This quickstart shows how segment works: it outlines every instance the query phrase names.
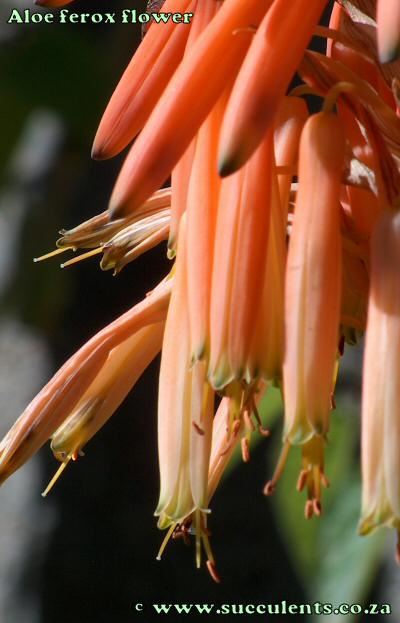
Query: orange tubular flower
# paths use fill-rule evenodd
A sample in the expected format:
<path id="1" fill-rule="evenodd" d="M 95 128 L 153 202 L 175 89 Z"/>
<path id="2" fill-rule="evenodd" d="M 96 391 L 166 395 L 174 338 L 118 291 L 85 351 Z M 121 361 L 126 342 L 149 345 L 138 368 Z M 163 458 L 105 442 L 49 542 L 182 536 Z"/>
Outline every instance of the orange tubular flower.
<path id="1" fill-rule="evenodd" d="M 273 162 L 273 137 L 271 131 L 245 167 L 236 174 L 222 183 L 217 217 L 212 280 L 210 316 L 210 361 L 209 374 L 210 380 L 215 389 L 222 389 L 232 381 L 243 379 L 250 383 L 257 373 L 254 354 L 252 347 L 255 328 L 254 313 L 260 306 L 266 263 L 270 217 Z"/>
<path id="2" fill-rule="evenodd" d="M 175 24 L 170 20 L 167 24 L 153 24 L 148 33 L 136 51 L 131 61 L 121 79 L 109 103 L 101 121 L 95 138 L 92 150 L 92 157 L 99 160 L 113 157 L 125 148 L 135 137 L 142 128 L 183 56 L 191 25 Z M 193 0 L 167 0 L 162 11 L 179 12 L 194 12 L 197 3 Z"/>
<path id="3" fill-rule="evenodd" d="M 387 63 L 395 60 L 400 54 L 400 6 L 398 0 L 377 0 L 377 39 L 380 62 Z"/>
<path id="4" fill-rule="evenodd" d="M 133 210 L 164 183 L 176 163 L 185 151 L 196 132 L 220 96 L 229 80 L 235 76 L 251 41 L 250 25 L 258 25 L 273 0 L 249 0 L 245 3 L 241 0 L 224 0 L 218 12 L 178 68 L 125 161 L 110 201 L 110 210 L 114 216 L 121 215 L 129 210 Z"/>
<path id="5" fill-rule="evenodd" d="M 259 370 L 260 376 L 266 380 L 280 383 L 282 378 L 283 351 L 284 341 L 284 297 L 286 254 L 286 225 L 287 207 L 283 207 L 282 195 L 280 193 L 277 176 L 272 171 L 271 219 L 266 260 L 265 274 L 258 317 L 253 339 L 253 347 L 256 354 L 256 369 Z M 283 193 L 286 197 L 285 183 L 281 178 Z"/>
<path id="6" fill-rule="evenodd" d="M 159 518 L 160 529 L 171 527 L 158 556 L 160 557 L 167 541 L 177 527 L 194 521 L 196 533 L 196 564 L 200 567 L 200 550 L 203 543 L 209 562 L 213 565 L 213 557 L 210 553 L 206 525 L 206 515 L 208 511 L 208 477 L 211 449 L 214 393 L 206 379 L 206 365 L 202 362 L 197 362 L 190 367 L 190 339 L 187 300 L 186 239 L 185 222 L 183 220 L 180 231 L 180 243 L 177 258 L 175 284 L 168 313 L 162 352 L 159 389 L 158 429 L 160 476 L 160 496 L 156 514 Z"/>
<path id="7" fill-rule="evenodd" d="M 88 389 L 104 365 L 111 350 L 144 326 L 164 321 L 169 301 L 171 282 L 163 282 L 148 297 L 97 334 L 69 359 L 28 406 L 0 444 L 0 483 L 4 482 L 10 475 L 20 467 L 45 443 L 68 416 Z"/>
<path id="8" fill-rule="evenodd" d="M 196 139 L 194 139 L 189 146 L 172 171 L 171 177 L 172 199 L 171 203 L 172 209 L 170 232 L 168 244 L 168 253 L 169 257 L 174 257 L 178 241 L 178 236 L 180 220 L 187 207 L 187 197 L 190 178 L 196 146 Z M 206 0 L 199 5 L 199 9 L 196 15 L 196 19 L 190 34 L 185 51 L 185 56 L 187 56 L 199 36 L 204 30 L 218 10 L 219 6 L 215 1 L 210 0 Z"/>
<path id="9" fill-rule="evenodd" d="M 188 264 L 188 301 L 191 337 L 191 351 L 194 359 L 208 357 L 210 348 L 209 337 L 211 286 L 215 231 L 217 212 L 221 181 L 217 173 L 217 154 L 218 138 L 226 103 L 226 97 L 222 97 L 201 128 L 197 137 L 195 154 L 188 192 L 187 207 L 187 224 L 188 246 L 187 260 Z"/>
<path id="10" fill-rule="evenodd" d="M 297 164 L 300 136 L 304 125 L 308 117 L 308 111 L 307 106 L 303 99 L 294 96 L 282 98 L 275 121 L 274 142 L 274 146 L 276 165 L 282 169 L 287 168 L 287 173 L 279 173 L 279 187 L 283 224 L 286 238 L 286 232 L 288 209 L 292 178 L 296 172 L 295 168 Z"/>
<path id="11" fill-rule="evenodd" d="M 224 121 L 220 143 L 219 169 L 222 176 L 229 175 L 245 163 L 252 154 L 273 122 L 282 96 L 284 95 L 326 3 L 326 0 L 299 0 L 287 11 L 287 0 L 275 0 L 256 33 L 245 60 L 238 75 Z"/>
<path id="12" fill-rule="evenodd" d="M 164 327 L 164 322 L 142 328 L 130 338 L 112 350 L 102 368 L 97 376 L 68 417 L 52 436 L 51 448 L 55 457 L 64 464 L 56 475 L 56 479 L 60 472 L 71 459 L 75 460 L 85 445 L 90 440 L 115 412 L 144 371 L 161 349 Z M 55 482 L 54 478 L 46 490 L 45 495 Z"/>
<path id="13" fill-rule="evenodd" d="M 316 435 L 324 437 L 328 433 L 330 404 L 339 336 L 341 276 L 340 203 L 340 187 L 344 158 L 345 143 L 340 121 L 331 113 L 322 112 L 311 117 L 305 125 L 300 145 L 299 174 L 299 185 L 287 264 L 285 314 L 285 352 L 284 361 L 285 437 L 291 444 L 304 444 Z"/>
<path id="14" fill-rule="evenodd" d="M 399 392 L 400 364 L 400 214 L 388 211 L 381 216 L 372 240 L 371 263 L 371 282 L 363 375 L 362 418 L 362 470 L 363 482 L 360 532 L 365 535 L 382 524 L 400 530 L 400 453 L 399 449 L 400 431 Z"/>

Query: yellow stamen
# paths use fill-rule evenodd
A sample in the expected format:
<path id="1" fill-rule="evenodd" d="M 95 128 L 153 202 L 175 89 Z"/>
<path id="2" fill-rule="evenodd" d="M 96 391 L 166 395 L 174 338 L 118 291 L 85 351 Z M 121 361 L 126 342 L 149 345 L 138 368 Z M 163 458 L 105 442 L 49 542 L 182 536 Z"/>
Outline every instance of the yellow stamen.
<path id="1" fill-rule="evenodd" d="M 98 247 L 88 252 L 75 257 L 60 265 L 61 269 L 72 265 L 82 261 L 91 257 L 102 253 L 103 251 L 103 247 Z"/>
<path id="2" fill-rule="evenodd" d="M 333 112 L 334 108 L 336 104 L 337 100 L 342 93 L 351 92 L 355 92 L 356 88 L 354 84 L 347 82 L 342 81 L 335 84 L 328 92 L 324 100 L 323 109 L 324 112 L 329 113 Z"/>
<path id="3" fill-rule="evenodd" d="M 196 554 L 196 567 L 199 569 L 201 566 L 201 534 L 202 536 L 201 522 L 200 511 L 196 509 L 195 516 L 195 526 Z"/>
<path id="4" fill-rule="evenodd" d="M 67 466 L 70 461 L 72 457 L 70 455 L 59 467 L 55 474 L 44 491 L 41 493 L 42 497 L 46 497 L 53 487 Z"/>
<path id="5" fill-rule="evenodd" d="M 287 460 L 291 445 L 289 441 L 286 441 L 283 446 L 275 471 L 271 480 L 265 485 L 264 490 L 264 494 L 268 496 L 274 492 L 276 485 L 280 478 L 284 470 Z"/>
<path id="6" fill-rule="evenodd" d="M 321 97 L 320 93 L 319 93 L 314 89 L 305 83 L 294 88 L 289 92 L 289 96 L 292 97 L 300 97 L 304 95 L 311 95 L 319 97 Z"/>
<path id="7" fill-rule="evenodd" d="M 158 553 L 156 559 L 160 561 L 164 551 L 177 525 L 176 523 L 173 523 L 170 527 L 162 543 Z"/>
<path id="8" fill-rule="evenodd" d="M 66 247 L 60 248 L 58 248 L 54 250 L 53 251 L 38 257 L 33 258 L 33 262 L 35 263 L 40 262 L 46 260 L 63 253 L 66 251 L 70 250 L 74 250 L 74 248 L 70 246 Z"/>

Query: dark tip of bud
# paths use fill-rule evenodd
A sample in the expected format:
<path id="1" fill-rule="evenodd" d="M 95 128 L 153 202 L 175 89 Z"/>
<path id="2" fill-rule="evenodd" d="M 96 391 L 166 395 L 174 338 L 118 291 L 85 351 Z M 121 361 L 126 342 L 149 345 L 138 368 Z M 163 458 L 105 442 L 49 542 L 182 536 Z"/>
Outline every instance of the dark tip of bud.
<path id="1" fill-rule="evenodd" d="M 400 56 L 400 42 L 399 44 L 380 53 L 379 56 L 379 60 L 381 64 L 385 64 L 393 62 L 397 60 Z"/>
<path id="2" fill-rule="evenodd" d="M 229 176 L 236 172 L 241 167 L 243 163 L 241 158 L 237 155 L 230 158 L 222 160 L 219 165 L 218 170 L 220 177 L 224 178 Z"/>
<path id="3" fill-rule="evenodd" d="M 95 143 L 94 142 L 91 152 L 91 158 L 96 161 L 102 161 L 111 158 L 111 156 L 105 152 L 102 148 Z"/>

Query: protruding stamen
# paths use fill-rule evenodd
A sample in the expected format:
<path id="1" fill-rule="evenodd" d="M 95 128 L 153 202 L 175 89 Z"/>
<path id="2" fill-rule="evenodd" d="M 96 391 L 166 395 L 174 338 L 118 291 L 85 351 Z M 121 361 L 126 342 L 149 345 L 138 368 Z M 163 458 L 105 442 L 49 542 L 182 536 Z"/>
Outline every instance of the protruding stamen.
<path id="1" fill-rule="evenodd" d="M 270 495 L 274 492 L 276 485 L 280 478 L 284 470 L 287 460 L 291 445 L 289 441 L 286 441 L 283 446 L 275 471 L 271 480 L 265 485 L 264 490 L 264 495 Z"/>
<path id="2" fill-rule="evenodd" d="M 216 569 L 215 564 L 213 561 L 209 560 L 208 559 L 206 564 L 208 571 L 211 577 L 216 583 L 220 583 L 221 579 Z"/>
<path id="3" fill-rule="evenodd" d="M 320 517 L 322 513 L 322 507 L 320 499 L 316 499 L 312 500 L 314 514 L 318 517 Z"/>
<path id="4" fill-rule="evenodd" d="M 263 493 L 265 496 L 269 496 L 273 494 L 275 490 L 275 483 L 271 480 L 269 481 L 268 481 L 264 487 L 263 492 Z"/>
<path id="5" fill-rule="evenodd" d="M 195 528 L 196 532 L 195 536 L 196 546 L 195 545 L 196 553 L 196 567 L 199 569 L 201 566 L 201 532 L 202 534 L 201 527 L 201 521 L 200 512 L 198 509 L 195 513 Z"/>
<path id="6" fill-rule="evenodd" d="M 63 253 L 69 250 L 73 250 L 73 247 L 65 247 L 61 248 L 58 248 L 54 250 L 53 251 L 38 257 L 33 258 L 33 262 L 35 263 L 40 262 L 46 260 Z"/>
<path id="7" fill-rule="evenodd" d="M 315 500 L 320 500 L 321 496 L 321 470 L 319 466 L 318 465 L 314 465 L 312 469 L 313 477 L 313 488 L 314 496 Z"/>
<path id="8" fill-rule="evenodd" d="M 41 493 L 42 497 L 46 497 L 62 474 L 72 457 L 69 457 L 60 465 L 55 474 L 44 491 Z"/>
<path id="9" fill-rule="evenodd" d="M 323 471 L 321 469 L 320 472 L 320 477 L 321 483 L 325 488 L 329 488 L 330 486 L 330 482 Z"/>
<path id="10" fill-rule="evenodd" d="M 297 491 L 301 492 L 305 488 L 309 474 L 309 470 L 305 469 L 302 469 L 300 473 L 298 479 L 296 487 Z"/>
<path id="11" fill-rule="evenodd" d="M 304 510 L 305 517 L 308 521 L 309 520 L 313 517 L 314 512 L 314 508 L 313 501 L 308 499 L 305 505 L 305 512 Z"/>
<path id="12" fill-rule="evenodd" d="M 236 438 L 241 426 L 241 422 L 239 420 L 235 420 L 232 426 L 231 436 L 227 437 L 226 444 L 221 450 L 220 452 L 220 456 L 223 456 L 229 452 L 235 442 Z M 229 429 L 228 432 L 229 434 Z"/>
<path id="13" fill-rule="evenodd" d="M 247 437 L 243 437 L 241 441 L 241 447 L 243 463 L 244 462 L 246 463 L 250 461 L 250 450 L 249 441 Z"/>
<path id="14" fill-rule="evenodd" d="M 255 426 L 251 418 L 251 416 L 248 410 L 246 408 L 243 413 L 243 418 L 246 429 L 250 432 L 254 432 L 255 430 Z"/>
<path id="15" fill-rule="evenodd" d="M 80 262 L 91 257 L 102 253 L 103 251 L 103 247 L 99 247 L 71 259 L 66 262 L 61 264 L 60 266 L 61 268 L 65 268 Z"/>
<path id="16" fill-rule="evenodd" d="M 328 92 L 325 98 L 323 106 L 323 111 L 328 113 L 332 112 L 336 104 L 337 100 L 342 93 L 350 92 L 354 92 L 356 89 L 355 85 L 349 82 L 341 81 L 343 82 L 337 82 Z"/>
<path id="17" fill-rule="evenodd" d="M 251 409 L 254 416 L 257 422 L 258 426 L 258 432 L 264 437 L 269 437 L 271 433 L 269 429 L 267 429 L 264 427 L 260 416 L 254 399 L 254 395 L 252 396 L 251 405 Z"/>
<path id="18" fill-rule="evenodd" d="M 211 547 L 209 539 L 209 534 L 207 530 L 202 529 L 201 534 L 201 535 L 203 542 L 204 549 L 206 553 L 208 559 L 207 566 L 209 561 L 210 562 L 214 565 L 215 565 L 215 560 Z"/>
<path id="19" fill-rule="evenodd" d="M 162 543 L 158 553 L 156 559 L 160 561 L 164 551 L 175 529 L 177 524 L 173 523 L 168 530 L 166 535 Z"/>

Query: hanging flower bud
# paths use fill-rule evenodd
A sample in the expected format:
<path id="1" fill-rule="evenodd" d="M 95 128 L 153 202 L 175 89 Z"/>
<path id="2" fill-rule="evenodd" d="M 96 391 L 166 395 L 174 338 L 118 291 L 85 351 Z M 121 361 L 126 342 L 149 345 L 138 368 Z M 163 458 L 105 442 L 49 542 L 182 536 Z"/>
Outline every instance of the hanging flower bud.
<path id="1" fill-rule="evenodd" d="M 161 349 L 164 323 L 160 323 L 141 329 L 133 336 L 112 350 L 99 373 L 72 412 L 52 436 L 51 448 L 55 457 L 63 463 L 42 495 L 46 496 L 53 486 L 70 460 L 75 460 L 82 453 L 82 449 L 114 413 L 147 367 Z"/>
<path id="2" fill-rule="evenodd" d="M 190 340 L 187 301 L 186 236 L 185 221 L 182 221 L 174 287 L 167 319 L 162 352 L 159 389 L 158 432 L 159 445 L 160 485 L 160 495 L 156 513 L 160 518 L 159 525 L 163 528 L 171 524 L 181 523 L 192 513 L 197 510 L 203 513 L 207 511 L 207 481 L 211 448 L 211 440 L 213 413 L 213 392 L 206 379 L 206 367 L 202 361 L 190 366 Z"/>
<path id="3" fill-rule="evenodd" d="M 285 411 L 285 438 L 295 444 L 304 443 L 316 435 L 324 435 L 328 432 L 330 404 L 339 336 L 341 277 L 340 202 L 340 187 L 344 157 L 345 142 L 341 125 L 335 114 L 322 112 L 311 117 L 305 125 L 300 144 L 299 185 L 288 256 L 286 284 L 284 383 Z"/>
<path id="4" fill-rule="evenodd" d="M 210 361 L 209 374 L 210 380 L 215 389 L 222 389 L 231 382 L 243 379 L 250 383 L 257 373 L 255 362 L 255 354 L 252 348 L 256 325 L 254 315 L 260 306 L 266 266 L 272 190 L 272 174 L 274 170 L 273 147 L 273 135 L 270 131 L 245 167 L 222 183 L 217 217 L 211 295 L 210 320 Z"/>
<path id="5" fill-rule="evenodd" d="M 400 367 L 400 214 L 388 211 L 382 215 L 373 236 L 371 248 L 371 281 L 363 374 L 362 417 L 362 471 L 363 481 L 360 532 L 365 535 L 380 525 L 393 527 L 400 531 L 400 389 L 399 385 Z"/>
<path id="6" fill-rule="evenodd" d="M 101 370 L 111 350 L 144 326 L 164 321 L 168 307 L 171 288 L 171 279 L 163 282 L 144 300 L 99 332 L 69 359 L 32 401 L 1 442 L 0 447 L 0 483 L 4 482 L 10 475 L 20 467 L 46 442 L 72 411 Z"/>

